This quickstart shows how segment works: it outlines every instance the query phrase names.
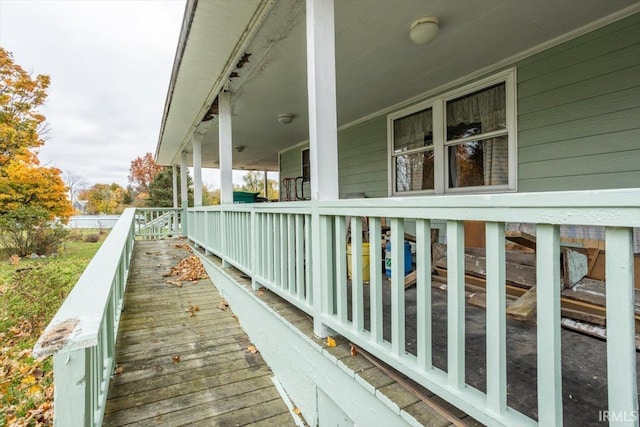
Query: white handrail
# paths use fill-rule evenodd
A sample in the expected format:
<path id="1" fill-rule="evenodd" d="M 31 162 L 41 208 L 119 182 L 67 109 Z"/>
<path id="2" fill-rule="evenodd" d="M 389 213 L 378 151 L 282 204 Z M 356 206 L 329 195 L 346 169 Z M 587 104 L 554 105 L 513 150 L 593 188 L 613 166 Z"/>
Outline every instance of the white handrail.
<path id="1" fill-rule="evenodd" d="M 538 325 L 546 331 L 538 337 L 538 396 L 539 422 L 544 425 L 562 425 L 561 369 L 559 283 L 559 226 L 598 226 L 607 228 L 607 278 L 616 278 L 616 291 L 607 294 L 607 324 L 616 326 L 607 343 L 609 355 L 608 372 L 609 407 L 621 413 L 638 414 L 636 379 L 633 298 L 633 228 L 640 228 L 640 188 L 627 189 L 509 194 L 487 194 L 253 204 L 238 204 L 188 209 L 190 239 L 223 260 L 223 265 L 233 265 L 251 277 L 255 287 L 264 286 L 313 316 L 317 334 L 325 326 L 339 333 L 483 422 L 498 425 L 534 425 L 535 421 L 507 406 L 504 297 L 504 232 L 506 223 L 532 223 L 538 225 L 538 277 L 543 277 L 538 290 Z M 448 371 L 439 370 L 431 363 L 430 316 L 431 306 L 423 296 L 430 295 L 431 275 L 423 274 L 418 279 L 417 313 L 427 313 L 420 316 L 417 355 L 407 354 L 404 347 L 404 287 L 392 288 L 391 319 L 391 342 L 383 341 L 381 331 L 381 278 L 378 264 L 372 263 L 370 289 L 371 294 L 370 331 L 364 330 L 362 316 L 361 251 L 356 237 L 352 256 L 351 307 L 347 303 L 345 221 L 350 216 L 353 232 L 361 229 L 360 217 L 370 218 L 370 246 L 379 258 L 380 217 L 390 218 L 392 230 L 392 265 L 403 265 L 402 237 L 404 219 L 415 220 L 418 237 L 416 258 L 420 272 L 430 271 L 429 229 L 439 222 L 448 233 Z M 487 394 L 465 383 L 464 298 L 464 221 L 485 221 L 487 241 L 487 296 L 497 300 L 487 302 L 487 324 L 494 332 L 487 345 Z M 400 268 L 392 270 L 392 283 L 402 283 L 404 275 Z M 320 256 L 311 259 L 312 252 Z"/>

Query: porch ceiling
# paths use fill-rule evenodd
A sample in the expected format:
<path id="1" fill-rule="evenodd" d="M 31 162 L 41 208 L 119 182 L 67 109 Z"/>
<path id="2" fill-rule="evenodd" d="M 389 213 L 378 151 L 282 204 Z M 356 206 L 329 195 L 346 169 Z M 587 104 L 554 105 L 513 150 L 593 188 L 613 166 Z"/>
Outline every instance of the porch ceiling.
<path id="1" fill-rule="evenodd" d="M 478 3 L 461 0 L 408 0 L 386 1 L 362 0 L 335 0 L 338 122 L 341 126 L 492 65 L 635 4 L 636 0 L 582 0 L 579 8 L 572 0 L 486 0 Z M 194 9 L 191 24 L 183 26 L 184 48 L 173 75 L 156 156 L 159 164 L 179 163 L 180 148 L 191 149 L 187 143 L 193 129 L 198 125 L 242 53 L 251 53 L 249 60 L 227 86 L 232 91 L 234 144 L 247 147 L 241 152 L 234 152 L 234 168 L 275 170 L 278 166 L 277 152 L 308 139 L 306 72 L 305 9 L 303 0 L 279 0 L 273 4 L 258 0 L 247 0 L 242 2 L 202 1 L 187 4 Z M 408 37 L 409 25 L 420 16 L 436 16 L 440 21 L 440 34 L 432 43 L 420 46 L 413 44 Z M 205 131 L 202 149 L 203 167 L 218 167 L 218 127 L 215 118 L 200 125 L 200 131 Z M 291 113 L 295 118 L 290 125 L 282 125 L 276 120 L 279 113 Z M 239 49 L 253 24 L 258 31 L 249 35 L 246 48 Z M 267 16 L 258 28 L 256 23 L 261 13 Z"/>

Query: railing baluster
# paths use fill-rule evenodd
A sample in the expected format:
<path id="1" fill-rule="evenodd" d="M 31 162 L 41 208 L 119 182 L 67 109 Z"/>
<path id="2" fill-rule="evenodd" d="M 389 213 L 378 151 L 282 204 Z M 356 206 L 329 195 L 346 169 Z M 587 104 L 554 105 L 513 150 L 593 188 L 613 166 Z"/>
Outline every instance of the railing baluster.
<path id="1" fill-rule="evenodd" d="M 274 260 L 273 266 L 274 270 L 274 285 L 277 287 L 281 287 L 282 282 L 281 281 L 281 243 L 280 220 L 280 214 L 274 214 L 273 216 L 274 228 L 273 232 L 274 244 L 274 252 L 273 256 Z"/>
<path id="2" fill-rule="evenodd" d="M 447 296 L 447 338 L 448 384 L 455 389 L 460 389 L 464 386 L 465 378 L 465 291 L 464 240 L 464 221 L 447 221 L 447 273 L 448 277 Z"/>
<path id="3" fill-rule="evenodd" d="M 537 357 L 538 405 L 539 423 L 543 426 L 561 426 L 563 421 L 562 412 L 562 378 L 561 369 L 560 302 L 561 293 L 560 278 L 560 250 L 559 227 L 555 225 L 539 224 L 536 231 L 537 248 L 536 252 L 537 312 Z"/>
<path id="4" fill-rule="evenodd" d="M 348 306 L 347 291 L 347 282 L 346 249 L 346 233 L 345 218 L 341 216 L 334 217 L 335 243 L 336 283 L 337 301 L 337 315 L 341 323 L 346 324 L 348 320 L 348 315 L 347 310 Z"/>
<path id="5" fill-rule="evenodd" d="M 295 266 L 296 276 L 295 280 L 296 286 L 296 296 L 299 301 L 303 301 L 305 293 L 305 268 L 304 270 L 305 260 L 303 216 L 297 213 L 295 216 Z"/>
<path id="6" fill-rule="evenodd" d="M 487 405 L 491 411 L 500 414 L 505 411 L 507 402 L 506 395 L 506 312 L 505 265 L 505 223 L 487 222 L 486 227 L 486 297 L 486 361 Z"/>
<path id="7" fill-rule="evenodd" d="M 371 217 L 369 222 L 370 264 L 370 324 L 372 340 L 376 343 L 382 343 L 383 339 L 382 291 L 382 271 L 381 262 L 382 258 L 381 233 L 381 219 L 378 217 Z"/>
<path id="8" fill-rule="evenodd" d="M 279 215 L 281 239 L 280 240 L 280 266 L 279 266 L 281 273 L 279 286 L 284 290 L 288 289 L 288 274 L 287 269 L 288 263 L 287 259 L 288 255 L 287 247 L 288 239 L 288 230 L 286 220 L 286 214 L 281 214 Z"/>
<path id="9" fill-rule="evenodd" d="M 432 368 L 432 323 L 431 319 L 432 313 L 431 279 L 431 228 L 429 220 L 421 219 L 416 220 L 416 269 L 417 281 L 416 285 L 417 323 L 417 360 L 418 368 L 426 371 Z"/>
<path id="10" fill-rule="evenodd" d="M 404 356 L 405 350 L 405 303 L 404 274 L 404 220 L 401 218 L 391 218 L 391 248 L 392 254 L 391 267 L 391 341 L 393 354 L 397 356 Z"/>
<path id="11" fill-rule="evenodd" d="M 274 220 L 275 214 L 268 214 L 267 222 L 268 228 L 266 235 L 267 240 L 269 244 L 267 245 L 268 247 L 267 253 L 268 259 L 268 278 L 271 283 L 274 283 L 275 279 L 275 275 L 274 266 L 275 262 L 276 238 L 275 222 Z"/>
<path id="12" fill-rule="evenodd" d="M 358 333 L 364 329 L 363 286 L 363 262 L 362 255 L 363 251 L 362 246 L 362 219 L 358 216 L 351 216 L 351 258 L 352 264 L 351 268 L 352 276 L 352 315 L 353 327 Z"/>
<path id="13" fill-rule="evenodd" d="M 611 426 L 627 426 L 638 425 L 638 415 L 637 374 L 636 361 L 634 304 L 635 300 L 634 280 L 633 233 L 632 228 L 615 228 L 611 227 L 606 229 L 606 321 L 607 343 L 608 406 Z"/>
<path id="14" fill-rule="evenodd" d="M 305 281 L 305 294 L 306 300 L 309 305 L 313 304 L 312 274 L 311 249 L 312 244 L 311 229 L 311 215 L 304 215 L 304 248 L 305 254 L 304 259 Z"/>
<path id="15" fill-rule="evenodd" d="M 296 293 L 296 246 L 296 238 L 294 217 L 291 213 L 287 215 L 288 231 L 288 255 L 287 259 L 288 263 L 288 290 L 291 295 L 295 295 Z"/>

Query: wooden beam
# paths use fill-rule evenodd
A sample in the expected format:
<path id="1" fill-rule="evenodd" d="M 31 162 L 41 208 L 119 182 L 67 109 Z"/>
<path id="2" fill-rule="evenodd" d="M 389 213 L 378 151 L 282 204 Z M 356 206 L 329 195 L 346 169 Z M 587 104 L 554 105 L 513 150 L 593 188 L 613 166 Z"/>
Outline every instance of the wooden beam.
<path id="1" fill-rule="evenodd" d="M 531 249 L 536 249 L 536 236 L 531 235 L 520 231 L 506 231 L 505 234 L 506 239 L 510 241 Z"/>

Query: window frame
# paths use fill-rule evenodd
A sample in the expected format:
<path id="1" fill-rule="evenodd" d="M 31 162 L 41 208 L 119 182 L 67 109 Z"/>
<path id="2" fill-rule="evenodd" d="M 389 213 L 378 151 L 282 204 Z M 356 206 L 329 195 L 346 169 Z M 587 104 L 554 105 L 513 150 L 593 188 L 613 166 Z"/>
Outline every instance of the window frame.
<path id="1" fill-rule="evenodd" d="M 301 172 L 300 176 L 303 177 L 303 183 L 305 183 L 310 182 L 311 178 L 310 174 L 311 170 L 310 161 L 310 148 L 303 148 L 300 152 L 301 158 L 300 156 L 301 162 Z M 305 153 L 306 152 L 308 152 L 307 157 L 309 161 L 306 165 L 304 161 Z M 308 177 L 305 173 L 305 166 L 307 166 L 309 171 Z"/>
<path id="2" fill-rule="evenodd" d="M 388 196 L 401 196 L 443 194 L 510 192 L 517 191 L 517 118 L 516 69 L 510 68 L 503 71 L 444 93 L 440 95 L 417 103 L 388 115 L 387 120 L 388 176 Z M 433 120 L 434 184 L 434 189 L 407 191 L 396 191 L 396 157 L 429 150 L 423 147 L 394 154 L 394 121 L 431 107 Z M 479 135 L 483 141 L 493 136 L 507 136 L 508 146 L 508 183 L 500 185 L 488 185 L 468 187 L 448 187 L 449 167 L 449 158 L 448 147 L 470 141 L 478 140 Z M 505 109 L 506 129 L 449 141 L 446 140 L 446 103 L 500 83 L 505 83 Z"/>

